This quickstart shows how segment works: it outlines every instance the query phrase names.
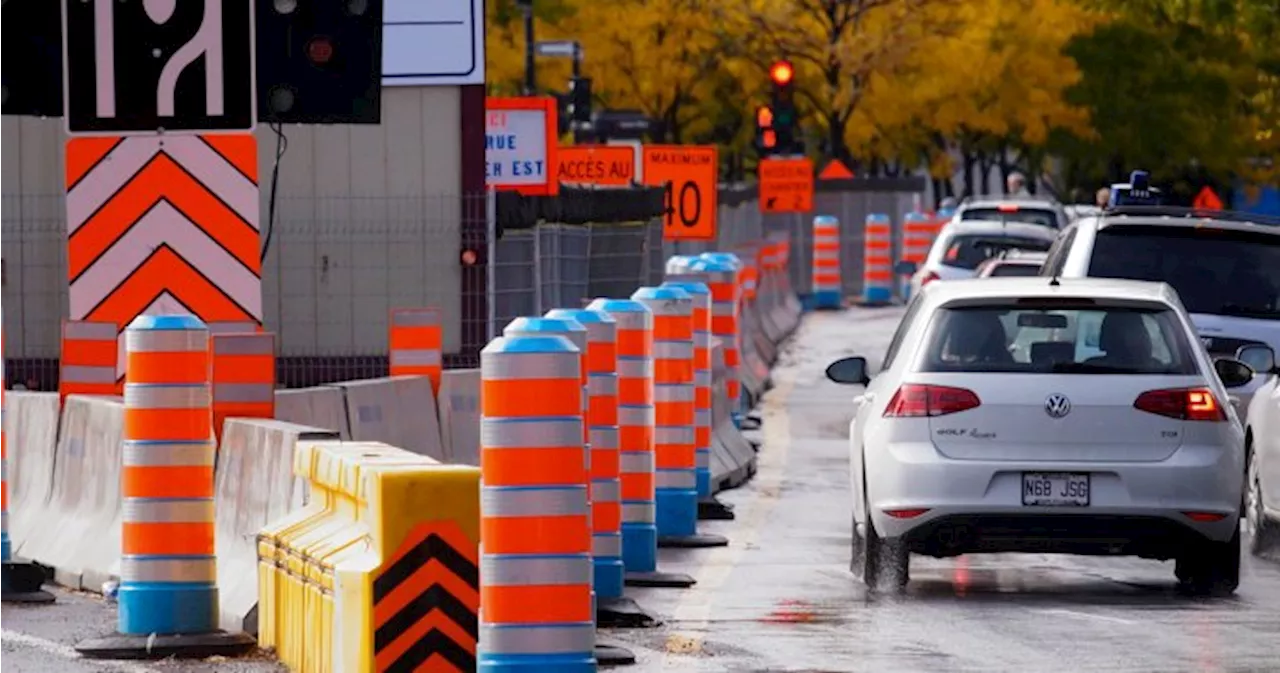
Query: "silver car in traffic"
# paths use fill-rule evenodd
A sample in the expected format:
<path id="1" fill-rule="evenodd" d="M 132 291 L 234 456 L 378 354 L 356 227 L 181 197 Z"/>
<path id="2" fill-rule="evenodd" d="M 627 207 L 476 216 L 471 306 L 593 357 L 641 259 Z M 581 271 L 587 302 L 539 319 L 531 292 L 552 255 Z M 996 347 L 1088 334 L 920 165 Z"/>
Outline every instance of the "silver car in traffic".
<path id="1" fill-rule="evenodd" d="M 1230 594 L 1238 585 L 1244 460 L 1242 426 L 1228 399 L 1228 388 L 1249 382 L 1254 373 L 1237 359 L 1210 361 L 1174 291 L 1167 284 L 1105 279 L 994 278 L 930 284 L 912 301 L 886 353 L 881 371 L 872 378 L 863 357 L 844 358 L 829 365 L 826 376 L 838 383 L 866 385 L 866 391 L 855 398 L 850 437 L 853 520 L 852 569 L 871 587 L 906 585 L 910 553 L 942 557 L 984 552 L 1041 552 L 1176 559 L 1176 576 L 1188 590 Z"/>

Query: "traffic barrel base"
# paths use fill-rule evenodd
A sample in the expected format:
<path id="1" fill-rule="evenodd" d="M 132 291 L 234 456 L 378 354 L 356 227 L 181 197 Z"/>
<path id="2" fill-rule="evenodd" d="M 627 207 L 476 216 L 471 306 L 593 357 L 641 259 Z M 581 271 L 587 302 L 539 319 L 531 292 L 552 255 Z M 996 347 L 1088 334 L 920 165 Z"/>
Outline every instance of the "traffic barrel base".
<path id="1" fill-rule="evenodd" d="M 51 593 L 42 589 L 45 578 L 45 574 L 42 568 L 31 563 L 12 561 L 4 561 L 0 578 L 0 595 L 3 603 L 20 604 L 46 604 L 55 602 L 55 596 Z"/>
<path id="2" fill-rule="evenodd" d="M 256 639 L 245 633 L 230 633 L 223 631 L 212 631 L 207 633 L 170 635 L 140 635 L 120 634 L 84 641 L 75 646 L 76 651 L 87 658 L 108 659 L 146 659 L 151 660 L 169 658 L 185 659 L 204 658 L 213 656 L 236 657 L 247 653 L 256 646 Z"/>
<path id="3" fill-rule="evenodd" d="M 731 521 L 736 518 L 732 505 L 722 502 L 713 495 L 698 501 L 698 516 L 699 520 L 708 520 Z"/>
<path id="4" fill-rule="evenodd" d="M 626 586 L 656 588 L 687 588 L 696 584 L 696 580 L 690 575 L 679 573 L 670 573 L 655 571 L 649 572 L 628 572 L 625 577 Z"/>
<path id="5" fill-rule="evenodd" d="M 659 626 L 661 622 L 654 614 L 644 609 L 634 600 L 625 596 L 619 597 L 598 597 L 596 606 L 597 626 L 601 628 L 647 628 Z"/>

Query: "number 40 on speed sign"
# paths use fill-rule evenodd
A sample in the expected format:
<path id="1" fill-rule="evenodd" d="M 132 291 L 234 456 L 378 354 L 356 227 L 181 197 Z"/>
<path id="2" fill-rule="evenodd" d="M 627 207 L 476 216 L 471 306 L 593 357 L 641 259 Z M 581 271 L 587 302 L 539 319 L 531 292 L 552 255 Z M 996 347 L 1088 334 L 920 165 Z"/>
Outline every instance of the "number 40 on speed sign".
<path id="1" fill-rule="evenodd" d="M 713 146 L 646 145 L 643 149 L 642 165 L 643 179 L 646 185 L 664 187 L 663 220 L 664 240 L 715 240 L 718 209 L 718 150 Z"/>

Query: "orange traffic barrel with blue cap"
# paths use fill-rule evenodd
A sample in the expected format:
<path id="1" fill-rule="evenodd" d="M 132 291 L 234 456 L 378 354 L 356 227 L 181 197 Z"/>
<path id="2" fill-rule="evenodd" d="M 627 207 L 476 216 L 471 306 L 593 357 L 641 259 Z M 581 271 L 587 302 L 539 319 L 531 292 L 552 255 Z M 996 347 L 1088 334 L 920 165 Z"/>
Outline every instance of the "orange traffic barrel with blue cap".
<path id="1" fill-rule="evenodd" d="M 877 305 L 888 303 L 892 297 L 893 270 L 892 255 L 892 235 L 890 218 L 886 214 L 872 214 L 866 216 L 864 239 L 863 298 L 864 304 Z"/>
<path id="2" fill-rule="evenodd" d="M 697 534 L 696 525 L 701 497 L 697 489 L 699 433 L 698 398 L 698 373 L 705 372 L 707 412 L 710 406 L 710 334 L 696 329 L 695 315 L 709 323 L 710 291 L 702 284 L 665 283 L 658 288 L 639 288 L 632 298 L 647 304 L 654 314 L 655 398 L 656 515 L 659 547 L 707 547 L 728 545 L 728 540 L 722 536 Z M 708 491 L 709 496 L 710 426 L 708 413 L 705 437 Z M 704 342 L 701 349 L 698 342 L 700 332 Z"/>
<path id="3" fill-rule="evenodd" d="M 740 369 L 741 365 L 740 304 L 742 300 L 738 285 L 738 271 L 741 265 L 736 256 L 730 253 L 704 253 L 699 261 L 692 266 L 692 270 L 707 274 L 709 278 L 708 285 L 712 294 L 712 332 L 722 343 L 726 373 L 726 387 L 731 407 L 731 416 L 736 426 L 741 427 L 743 399 Z"/>
<path id="4" fill-rule="evenodd" d="M 481 605 L 476 670 L 489 673 L 512 671 L 584 673 L 597 671 L 592 593 L 591 533 L 583 413 L 582 351 L 564 336 L 533 334 L 495 338 L 481 352 Z M 540 318 L 523 319 L 521 332 L 538 332 Z"/>
<path id="5" fill-rule="evenodd" d="M 814 218 L 812 224 L 813 238 L 811 295 L 814 308 L 829 309 L 840 308 L 842 295 L 841 258 L 841 237 L 839 220 L 835 217 L 827 215 L 819 215 Z"/>
<path id="6" fill-rule="evenodd" d="M 711 340 L 711 295 L 709 287 L 705 283 L 694 280 L 668 280 L 661 286 L 682 289 L 693 299 L 692 328 L 693 344 L 695 416 L 696 490 L 700 500 L 711 496 L 712 393 Z"/>
<path id="7" fill-rule="evenodd" d="M 617 353 L 620 493 L 622 522 L 621 527 L 626 584 L 636 586 L 660 586 L 683 587 L 690 586 L 695 582 L 690 576 L 662 573 L 657 570 L 657 549 L 658 533 L 656 523 L 655 448 L 654 315 L 644 303 L 635 300 L 598 298 L 586 307 L 607 313 L 617 324 Z"/>
<path id="8" fill-rule="evenodd" d="M 254 640 L 245 634 L 228 634 L 218 629 L 219 613 L 214 526 L 214 444 L 210 356 L 210 330 L 199 318 L 186 315 L 142 315 L 125 329 L 126 375 L 124 387 L 121 559 L 118 599 L 118 636 L 83 642 L 76 649 L 85 655 L 114 658 L 148 655 L 153 657 L 234 654 L 252 647 Z"/>

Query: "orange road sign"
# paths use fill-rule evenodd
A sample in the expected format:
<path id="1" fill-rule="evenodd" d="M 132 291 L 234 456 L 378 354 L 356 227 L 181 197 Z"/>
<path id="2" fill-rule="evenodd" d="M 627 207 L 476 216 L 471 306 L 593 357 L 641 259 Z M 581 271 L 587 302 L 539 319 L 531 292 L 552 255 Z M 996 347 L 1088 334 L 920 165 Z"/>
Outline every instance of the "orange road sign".
<path id="1" fill-rule="evenodd" d="M 813 210 L 814 179 L 812 161 L 806 158 L 769 158 L 760 162 L 758 167 L 759 187 L 759 208 L 762 213 L 805 213 Z"/>
<path id="2" fill-rule="evenodd" d="M 578 185 L 619 186 L 630 186 L 635 178 L 635 148 L 628 145 L 581 145 L 560 147 L 556 155 L 558 166 L 557 174 L 561 184 Z"/>
<path id="3" fill-rule="evenodd" d="M 821 180 L 829 180 L 852 179 L 855 177 L 854 173 L 838 159 L 833 159 L 823 168 L 818 177 Z"/>
<path id="4" fill-rule="evenodd" d="M 72 138 L 66 142 L 66 189 L 69 298 L 70 320 L 114 323 L 121 330 L 140 314 L 178 313 L 193 314 L 206 322 L 238 322 L 259 326 L 263 319 L 257 171 L 257 141 L 252 134 Z"/>
<path id="5" fill-rule="evenodd" d="M 1193 207 L 1198 209 L 1213 210 L 1224 210 L 1224 204 L 1215 192 L 1210 187 L 1206 186 L 1198 193 L 1193 202 Z"/>
<path id="6" fill-rule="evenodd" d="M 718 187 L 718 155 L 715 146 L 645 145 L 642 154 L 642 169 L 644 184 L 652 186 L 665 186 L 664 209 L 664 240 L 715 240 L 717 233 Z"/>

